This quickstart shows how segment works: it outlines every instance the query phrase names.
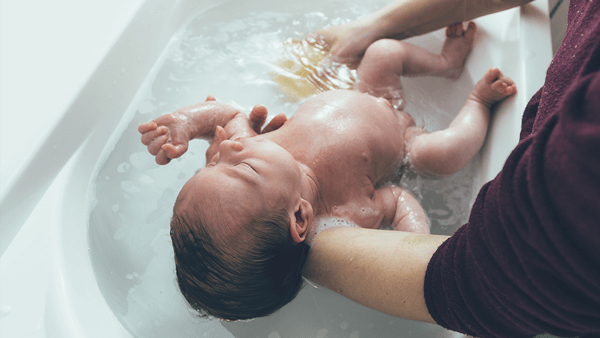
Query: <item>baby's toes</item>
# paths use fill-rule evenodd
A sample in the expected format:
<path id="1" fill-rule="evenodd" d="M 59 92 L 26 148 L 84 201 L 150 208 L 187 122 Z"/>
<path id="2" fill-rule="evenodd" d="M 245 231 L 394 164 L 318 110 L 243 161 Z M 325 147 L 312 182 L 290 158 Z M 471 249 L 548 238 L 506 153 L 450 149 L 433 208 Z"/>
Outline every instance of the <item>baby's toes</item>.
<path id="1" fill-rule="evenodd" d="M 503 97 L 511 95 L 516 93 L 516 86 L 512 81 L 508 81 L 504 79 L 498 79 L 491 84 L 491 89 Z"/>
<path id="2" fill-rule="evenodd" d="M 502 76 L 504 75 L 502 73 L 498 68 L 495 67 L 491 68 L 485 73 L 483 77 L 484 81 L 490 85 L 491 85 L 495 82 Z"/>
<path id="3" fill-rule="evenodd" d="M 449 37 L 459 37 L 463 36 L 464 32 L 462 22 L 460 23 L 456 23 L 451 25 L 446 28 L 446 36 Z"/>
<path id="4" fill-rule="evenodd" d="M 465 39 L 471 41 L 471 43 L 474 39 L 477 29 L 477 25 L 473 22 L 469 22 L 467 28 L 467 29 L 463 34 Z"/>

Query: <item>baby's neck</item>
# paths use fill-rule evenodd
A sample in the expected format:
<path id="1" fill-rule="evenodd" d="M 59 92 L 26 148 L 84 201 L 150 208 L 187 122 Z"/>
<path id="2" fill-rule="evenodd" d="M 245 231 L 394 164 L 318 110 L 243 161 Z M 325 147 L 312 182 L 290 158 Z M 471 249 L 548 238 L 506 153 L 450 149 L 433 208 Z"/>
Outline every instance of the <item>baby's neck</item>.
<path id="1" fill-rule="evenodd" d="M 315 173 L 310 167 L 300 162 L 298 162 L 301 169 L 305 174 L 305 181 L 303 185 L 303 190 L 301 193 L 302 198 L 303 198 L 311 204 L 313 211 L 313 221 L 310 225 L 307 233 L 306 242 L 307 244 L 312 245 L 314 238 L 321 228 L 318 217 L 319 211 L 327 209 L 325 202 L 321 194 L 320 185 Z"/>
<path id="2" fill-rule="evenodd" d="M 313 208 L 316 216 L 318 206 L 322 203 L 321 202 L 320 185 L 313 170 L 305 164 L 298 162 L 301 169 L 305 174 L 301 194 L 302 198 L 309 202 Z"/>

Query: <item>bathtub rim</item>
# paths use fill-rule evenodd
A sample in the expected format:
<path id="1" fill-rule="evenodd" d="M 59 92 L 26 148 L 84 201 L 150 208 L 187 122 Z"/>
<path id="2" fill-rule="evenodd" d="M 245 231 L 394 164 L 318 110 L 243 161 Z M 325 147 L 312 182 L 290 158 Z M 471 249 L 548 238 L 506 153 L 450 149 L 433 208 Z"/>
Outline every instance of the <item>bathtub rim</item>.
<path id="1" fill-rule="evenodd" d="M 82 328 L 80 323 L 88 323 L 98 318 L 95 314 L 86 314 L 88 320 L 76 321 L 84 314 L 73 311 L 74 301 L 72 291 L 82 287 L 80 286 L 65 283 L 65 276 L 60 269 L 53 273 L 52 281 L 52 285 L 49 289 L 48 298 L 44 301 L 42 306 L 46 309 L 47 316 L 46 321 L 47 337 L 104 337 L 104 332 L 100 331 L 105 327 L 100 324 Z M 85 171 L 79 171 L 82 160 L 95 153 L 97 154 L 101 153 L 106 142 L 109 138 L 115 125 L 119 122 L 120 117 L 113 123 L 104 123 L 98 126 L 92 127 L 88 126 L 85 135 L 80 138 L 77 146 L 67 157 L 64 161 L 66 165 L 60 167 L 57 174 L 53 177 L 45 178 L 49 182 L 45 182 L 46 186 L 41 193 L 43 195 L 46 189 L 58 174 L 61 178 L 57 182 L 56 188 L 59 192 L 57 196 L 61 199 L 67 199 L 71 188 L 82 191 L 85 194 L 88 190 L 89 181 L 93 179 L 92 175 L 95 163 L 90 166 L 89 164 L 84 165 Z M 106 69 L 102 67 L 109 67 L 109 73 L 116 77 L 119 76 L 122 68 L 118 65 L 106 65 L 107 59 L 105 59 L 102 64 L 94 74 L 77 99 L 63 115 L 61 122 L 69 119 L 79 108 L 81 96 L 91 95 L 87 92 L 96 88 L 92 82 L 95 77 L 109 76 L 103 73 Z M 547 3 L 538 0 L 521 9 L 512 9 L 517 12 L 519 16 L 525 15 L 529 16 L 547 13 Z M 535 74 L 544 73 L 550 58 L 540 61 L 537 59 L 525 60 L 526 64 L 523 67 L 528 70 L 528 75 Z M 543 76 L 537 76 L 539 84 L 535 84 L 534 81 L 527 82 L 527 88 L 520 89 L 520 93 L 524 93 L 521 100 L 526 102 L 531 95 L 540 87 L 543 80 Z M 65 264 L 62 258 L 68 255 L 63 251 L 64 247 L 61 248 L 61 242 L 75 234 L 70 234 L 61 239 L 57 239 L 53 246 L 53 250 L 59 253 L 54 253 L 59 260 L 58 264 Z M 94 299 L 98 296 L 103 297 L 95 284 L 92 290 L 86 291 L 84 289 L 83 294 Z M 62 210 L 63 214 L 49 218 L 55 226 L 59 229 L 59 224 L 65 216 L 66 211 Z M 117 44 L 123 40 L 130 32 L 130 23 L 108 55 L 111 55 L 117 47 Z M 68 216 L 75 218 L 79 221 L 86 216 L 84 211 Z M 110 309 L 104 308 L 101 312 L 106 310 L 110 313 L 103 313 L 104 318 L 110 322 L 112 312 Z M 136 15 L 133 20 L 133 22 L 143 9 L 142 7 L 159 1 L 150 0 L 145 2 Z M 536 31 L 540 31 L 540 21 L 536 16 L 536 21 L 531 23 L 534 27 Z M 180 21 L 167 36 L 164 45 L 177 29 L 181 23 Z M 83 176 L 78 182 L 83 184 L 77 186 L 70 176 Z M 121 331 L 115 330 L 115 337 L 130 337 Z M 125 111 L 131 100 L 122 99 L 127 102 L 121 112 Z M 93 144 L 97 139 L 103 140 L 100 146 Z M 525 22 L 520 28 L 520 30 L 526 29 L 529 23 Z M 148 72 L 142 72 L 142 78 L 138 81 L 141 83 Z M 98 304 L 94 305 L 101 308 L 106 305 L 103 301 Z M 527 41 L 521 41 L 519 47 L 527 46 Z M 522 110 L 515 112 L 519 116 L 518 121 L 520 127 L 520 114 Z M 31 306 L 39 306 L 39 301 L 34 301 Z M 153 58 L 148 67 L 152 66 L 157 58 Z M 188 16 L 198 13 L 194 11 L 188 11 Z M 525 104 L 519 101 L 514 103 L 518 106 Z M 78 304 L 79 308 L 86 308 L 85 304 Z M 29 162 L 27 168 L 37 163 Z M 62 209 L 64 206 L 59 203 L 56 205 Z M 550 37 L 548 36 L 548 46 L 550 46 Z M 5 206 L 3 198 L 1 206 Z M 137 88 L 138 87 L 134 87 L 134 95 Z M 480 180 L 487 180 L 484 176 Z M 31 209 L 35 208 L 36 201 Z M 547 62 L 543 67 L 539 66 Z M 509 147 L 511 151 L 514 145 Z M 10 196 L 7 192 L 4 196 Z M 533 8 L 527 6 L 534 6 L 534 10 Z M 503 109 L 508 109 L 511 107 L 507 107 Z M 87 259 L 89 262 L 89 254 Z"/>

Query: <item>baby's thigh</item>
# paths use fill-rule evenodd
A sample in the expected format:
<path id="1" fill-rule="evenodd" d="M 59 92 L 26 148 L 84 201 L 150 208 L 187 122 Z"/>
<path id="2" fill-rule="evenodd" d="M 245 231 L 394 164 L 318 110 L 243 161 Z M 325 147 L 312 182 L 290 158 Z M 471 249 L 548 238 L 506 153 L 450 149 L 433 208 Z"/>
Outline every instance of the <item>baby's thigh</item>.
<path id="1" fill-rule="evenodd" d="M 403 69 L 407 54 L 407 49 L 404 42 L 388 39 L 383 39 L 375 42 L 369 46 L 357 70 L 359 82 L 364 86 L 368 86 L 369 89 L 387 87 L 400 88 L 400 77 L 403 73 Z M 359 90 L 366 91 L 362 89 L 359 86 Z"/>

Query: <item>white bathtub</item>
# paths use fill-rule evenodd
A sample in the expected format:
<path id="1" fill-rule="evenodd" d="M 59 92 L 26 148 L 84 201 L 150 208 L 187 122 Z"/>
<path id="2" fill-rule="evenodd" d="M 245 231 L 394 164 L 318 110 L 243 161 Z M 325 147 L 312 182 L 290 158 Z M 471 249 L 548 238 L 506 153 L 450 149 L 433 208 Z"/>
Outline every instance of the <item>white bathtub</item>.
<path id="1" fill-rule="evenodd" d="M 39 146 L 39 150 L 23 169 L 1 192 L 0 222 L 0 337 L 55 337 L 59 338 L 118 337 L 303 337 L 319 336 L 336 337 L 448 337 L 453 335 L 431 325 L 396 319 L 353 303 L 327 290 L 308 287 L 296 301 L 272 317 L 245 323 L 202 323 L 189 321 L 188 314 L 164 313 L 162 303 L 172 299 L 161 299 L 160 286 L 146 288 L 158 292 L 147 296 L 149 316 L 145 318 L 136 317 L 127 312 L 128 293 L 134 293 L 136 283 L 149 283 L 142 270 L 130 269 L 134 265 L 145 266 L 151 263 L 137 261 L 143 253 L 130 254 L 111 241 L 119 237 L 109 223 L 104 230 L 95 223 L 90 225 L 90 214 L 94 206 L 94 187 L 107 154 L 121 134 L 137 132 L 126 121 L 119 123 L 136 101 L 136 94 L 172 36 L 196 14 L 223 2 L 180 0 L 182 1 L 146 0 L 141 6 L 87 84 Z M 551 57 L 551 49 L 547 2 L 538 0 L 526 6 L 476 20 L 480 30 L 463 75 L 453 90 L 447 90 L 428 80 L 409 81 L 405 86 L 424 86 L 429 90 L 439 90 L 438 99 L 441 103 L 463 94 L 488 68 L 495 66 L 514 79 L 519 89 L 517 96 L 504 102 L 494 114 L 477 173 L 477 187 L 493 178 L 518 140 L 522 112 L 527 101 L 541 85 Z M 425 45 L 439 43 L 443 33 L 437 32 L 430 36 L 415 40 Z M 163 315 L 159 324 L 151 313 Z M 464 98 L 449 104 L 458 108 Z M 174 288 L 172 280 L 155 282 L 170 283 L 167 288 Z M 195 330 L 196 336 L 185 332 Z"/>

